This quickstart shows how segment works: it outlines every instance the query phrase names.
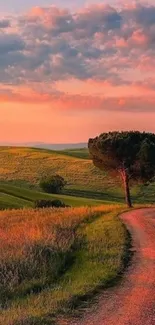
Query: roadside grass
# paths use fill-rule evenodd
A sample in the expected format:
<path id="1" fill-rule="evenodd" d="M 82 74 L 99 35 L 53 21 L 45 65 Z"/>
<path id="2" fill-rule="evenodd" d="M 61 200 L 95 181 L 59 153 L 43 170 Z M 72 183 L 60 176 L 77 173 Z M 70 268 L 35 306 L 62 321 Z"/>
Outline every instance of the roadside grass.
<path id="1" fill-rule="evenodd" d="M 31 325 L 52 324 L 57 323 L 57 317 L 61 314 L 70 314 L 79 303 L 82 298 L 89 295 L 101 286 L 105 288 L 113 283 L 124 267 L 124 261 L 127 251 L 128 234 L 117 215 L 123 211 L 125 207 L 110 205 L 97 207 L 69 208 L 64 209 L 22 210 L 6 211 L 0 212 L 0 228 L 1 234 L 0 238 L 2 250 L 0 254 L 2 279 L 1 289 L 1 300 L 2 308 L 0 316 L 0 323 L 7 325 Z"/>

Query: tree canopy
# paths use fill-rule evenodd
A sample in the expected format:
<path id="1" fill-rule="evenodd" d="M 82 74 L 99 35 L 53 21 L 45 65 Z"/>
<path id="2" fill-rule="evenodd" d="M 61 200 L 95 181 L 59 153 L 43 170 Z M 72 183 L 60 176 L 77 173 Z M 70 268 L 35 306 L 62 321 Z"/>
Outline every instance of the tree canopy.
<path id="1" fill-rule="evenodd" d="M 50 193 L 57 194 L 61 192 L 67 183 L 64 179 L 64 178 L 59 175 L 54 175 L 52 176 L 51 176 L 44 178 L 40 181 L 40 186 L 45 192 Z"/>
<path id="2" fill-rule="evenodd" d="M 142 182 L 144 183 L 152 180 L 155 175 L 155 134 L 143 132 L 135 131 L 127 131 L 125 132 L 115 132 L 103 133 L 99 136 L 93 139 L 89 139 L 88 147 L 93 161 L 95 166 L 105 171 L 105 170 L 109 172 L 113 177 L 120 176 L 123 182 L 125 190 L 126 199 L 128 206 L 132 206 L 131 201 L 129 184 L 133 182 Z"/>

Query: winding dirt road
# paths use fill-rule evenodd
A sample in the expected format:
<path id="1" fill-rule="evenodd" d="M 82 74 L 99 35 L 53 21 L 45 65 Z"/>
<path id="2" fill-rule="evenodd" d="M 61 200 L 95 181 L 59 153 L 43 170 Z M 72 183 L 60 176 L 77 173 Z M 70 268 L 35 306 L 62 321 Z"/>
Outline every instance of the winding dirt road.
<path id="1" fill-rule="evenodd" d="M 155 208 L 143 209 L 131 211 L 123 214 L 121 218 L 127 227 L 131 234 L 133 239 L 133 246 L 135 253 L 132 262 L 121 282 L 117 287 L 106 290 L 105 292 L 101 294 L 96 304 L 85 312 L 83 318 L 80 320 L 69 321 L 69 325 L 155 325 Z"/>

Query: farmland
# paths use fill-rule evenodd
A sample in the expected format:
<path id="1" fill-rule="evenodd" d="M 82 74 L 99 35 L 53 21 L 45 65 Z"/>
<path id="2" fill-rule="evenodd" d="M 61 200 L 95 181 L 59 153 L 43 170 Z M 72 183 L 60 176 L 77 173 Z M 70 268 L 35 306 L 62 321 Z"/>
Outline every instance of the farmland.
<path id="1" fill-rule="evenodd" d="M 0 171 L 1 179 L 8 180 L 16 181 L 16 184 L 22 184 L 22 186 L 27 183 L 37 185 L 39 181 L 42 177 L 47 175 L 56 173 L 61 175 L 67 180 L 68 184 L 68 189 L 82 190 L 102 192 L 108 188 L 110 189 L 114 184 L 111 179 L 107 178 L 107 175 L 101 172 L 94 167 L 90 159 L 81 158 L 82 154 L 78 154 L 80 157 L 77 156 L 77 151 L 58 152 L 46 150 L 27 148 L 5 148 L 0 147 Z M 71 152 L 70 156 L 69 152 Z"/>
<path id="2" fill-rule="evenodd" d="M 57 199 L 62 201 L 63 202 L 67 205 L 72 206 L 92 206 L 101 205 L 104 201 L 104 204 L 109 204 L 109 200 L 104 200 L 103 202 L 100 200 L 87 198 L 77 197 L 68 195 L 58 194 L 60 195 L 53 194 L 49 194 L 27 188 L 18 187 L 13 185 L 0 183 L 0 209 L 11 208 L 12 208 L 34 207 L 34 205 L 35 201 L 40 200 L 53 200 Z"/>
<path id="3" fill-rule="evenodd" d="M 34 201 L 40 199 L 60 199 L 65 203 L 72 206 L 91 205 L 98 205 L 102 203 L 124 203 L 124 197 L 123 192 L 118 180 L 110 178 L 107 174 L 94 167 L 89 157 L 87 149 L 66 150 L 57 152 L 43 149 L 0 147 L 0 209 L 9 208 L 34 207 Z M 56 173 L 64 177 L 67 182 L 67 185 L 64 191 L 61 195 L 51 195 L 42 193 L 39 187 L 39 182 L 42 177 L 55 174 Z M 154 203 L 155 194 L 155 187 L 153 182 L 150 186 L 141 188 L 142 187 L 133 187 L 132 192 L 133 200 L 138 203 Z"/>

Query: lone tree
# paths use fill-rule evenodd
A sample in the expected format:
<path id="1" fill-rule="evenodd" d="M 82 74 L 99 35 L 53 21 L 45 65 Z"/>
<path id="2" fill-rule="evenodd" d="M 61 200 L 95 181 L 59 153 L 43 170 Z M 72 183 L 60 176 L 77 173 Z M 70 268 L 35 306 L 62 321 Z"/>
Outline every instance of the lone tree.
<path id="1" fill-rule="evenodd" d="M 131 197 L 130 192 L 130 185 L 135 182 L 139 182 L 143 183 L 150 182 L 155 175 L 155 134 L 135 131 L 129 132 L 114 132 L 104 133 L 97 137 L 89 140 L 88 146 L 94 165 L 101 169 L 110 173 L 113 177 L 120 176 L 124 186 L 126 202 L 128 207 L 132 207 Z"/>
<path id="2" fill-rule="evenodd" d="M 61 193 L 61 192 L 67 183 L 64 179 L 64 178 L 59 175 L 54 175 L 52 176 L 46 177 L 46 178 L 41 180 L 40 182 L 40 186 L 45 192 L 50 193 L 56 194 Z"/>

